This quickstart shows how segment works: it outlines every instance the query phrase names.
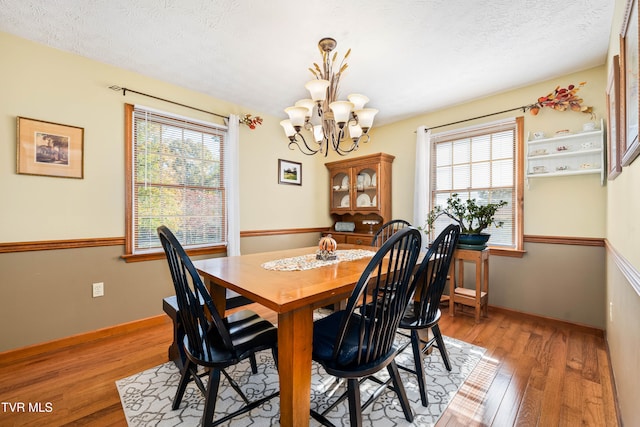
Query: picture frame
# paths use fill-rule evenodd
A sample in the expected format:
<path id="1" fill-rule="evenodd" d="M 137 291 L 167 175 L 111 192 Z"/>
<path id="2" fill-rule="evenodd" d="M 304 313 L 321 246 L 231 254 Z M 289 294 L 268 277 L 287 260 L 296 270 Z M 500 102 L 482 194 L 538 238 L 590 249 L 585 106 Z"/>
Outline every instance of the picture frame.
<path id="1" fill-rule="evenodd" d="M 302 183 L 302 164 L 297 162 L 289 161 L 288 160 L 278 159 L 278 184 L 301 185 Z"/>
<path id="2" fill-rule="evenodd" d="M 621 122 L 621 131 L 625 131 L 621 135 L 621 166 L 629 166 L 640 153 L 640 144 L 638 132 L 640 115 L 639 81 L 639 46 L 638 31 L 639 25 L 637 0 L 627 0 L 626 9 L 620 36 L 620 66 Z"/>
<path id="3" fill-rule="evenodd" d="M 619 94 L 620 86 L 620 75 L 619 56 L 617 55 L 612 58 L 611 67 L 608 78 L 608 83 L 606 92 L 607 112 L 607 118 L 608 124 L 607 131 L 608 149 L 607 153 L 608 175 L 608 180 L 613 180 L 620 174 L 622 170 L 620 148 L 620 98 Z"/>
<path id="4" fill-rule="evenodd" d="M 17 116 L 17 173 L 20 174 L 82 179 L 84 171 L 83 162 L 84 128 Z"/>

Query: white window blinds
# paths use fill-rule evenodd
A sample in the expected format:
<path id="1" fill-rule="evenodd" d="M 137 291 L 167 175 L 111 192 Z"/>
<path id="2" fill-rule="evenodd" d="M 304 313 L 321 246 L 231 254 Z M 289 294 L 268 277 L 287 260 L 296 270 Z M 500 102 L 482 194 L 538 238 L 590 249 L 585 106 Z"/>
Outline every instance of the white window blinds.
<path id="1" fill-rule="evenodd" d="M 159 225 L 165 225 L 171 229 L 184 247 L 197 247 L 227 244 L 223 154 L 225 146 L 226 129 L 217 125 L 194 121 L 135 106 L 133 113 L 132 211 L 133 253 L 154 250 L 161 247 L 156 230 Z"/>
<path id="2" fill-rule="evenodd" d="M 491 234 L 490 245 L 515 248 L 516 244 L 516 163 L 517 128 L 515 119 L 482 126 L 432 135 L 431 194 L 431 206 L 439 205 L 444 207 L 448 198 L 456 192 L 461 200 L 476 199 L 476 203 L 483 205 L 505 200 L 509 203 L 497 212 L 495 219 L 504 223 L 501 228 L 491 227 L 484 232 Z M 443 215 L 437 222 L 435 232 L 437 234 L 452 221 Z"/>

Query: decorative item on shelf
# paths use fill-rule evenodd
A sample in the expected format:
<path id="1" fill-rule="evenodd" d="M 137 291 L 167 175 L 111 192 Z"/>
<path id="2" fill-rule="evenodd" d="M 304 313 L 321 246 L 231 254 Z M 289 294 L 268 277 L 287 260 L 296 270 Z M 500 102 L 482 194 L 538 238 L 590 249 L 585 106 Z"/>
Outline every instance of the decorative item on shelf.
<path id="1" fill-rule="evenodd" d="M 569 147 L 565 145 L 562 145 L 557 147 L 556 146 L 556 150 L 559 152 L 565 151 L 569 150 Z"/>
<path id="2" fill-rule="evenodd" d="M 546 169 L 545 166 L 535 166 L 531 169 L 533 169 L 533 173 L 546 173 Z"/>
<path id="3" fill-rule="evenodd" d="M 257 126 L 262 124 L 263 120 L 262 118 L 258 116 L 252 117 L 252 115 L 250 114 L 245 114 L 244 116 L 239 119 L 240 124 L 243 124 L 247 126 L 252 130 L 254 130 Z"/>
<path id="4" fill-rule="evenodd" d="M 315 63 L 313 68 L 308 68 L 316 79 L 306 83 L 305 88 L 311 93 L 311 99 L 303 99 L 298 101 L 291 107 L 286 108 L 285 112 L 289 115 L 289 119 L 280 122 L 289 141 L 289 148 L 293 149 L 294 144 L 304 155 L 313 155 L 317 153 L 323 153 L 327 156 L 330 148 L 341 155 L 345 155 L 357 149 L 360 143 L 368 142 L 369 138 L 368 134 L 378 110 L 363 107 L 369 100 L 366 96 L 358 94 L 352 94 L 347 97 L 348 101 L 337 100 L 340 79 L 348 64 L 345 62 L 352 50 L 347 51 L 342 60 L 336 67 L 337 52 L 330 56 L 337 43 L 333 38 L 324 38 L 319 41 L 318 46 L 322 54 L 322 67 Z M 304 129 L 310 132 L 307 138 L 313 138 L 316 144 L 307 141 L 300 131 Z M 342 141 L 348 141 L 346 147 L 341 146 Z"/>
<path id="5" fill-rule="evenodd" d="M 373 228 L 375 225 L 379 224 L 379 221 L 375 220 L 363 220 L 362 223 L 364 225 L 369 225 L 369 233 L 372 234 L 373 234 L 374 231 Z"/>
<path id="6" fill-rule="evenodd" d="M 582 82 L 577 86 L 571 84 L 566 88 L 556 87 L 554 91 L 545 96 L 539 98 L 536 103 L 527 106 L 523 109 L 528 109 L 532 115 L 537 115 L 544 106 L 558 111 L 565 111 L 569 109 L 572 111 L 579 111 L 590 115 L 592 119 L 595 119 L 595 115 L 591 106 L 582 106 L 583 99 L 576 95 L 580 88 L 586 84 L 586 82 Z"/>
<path id="7" fill-rule="evenodd" d="M 595 122 L 591 121 L 589 122 L 584 123 L 582 127 L 584 132 L 594 131 L 596 128 Z"/>
<path id="8" fill-rule="evenodd" d="M 544 132 L 540 131 L 537 131 L 533 133 L 534 139 L 538 140 L 539 139 L 543 139 L 545 136 Z"/>
<path id="9" fill-rule="evenodd" d="M 437 205 L 428 214 L 425 228 L 428 232 L 432 230 L 437 219 L 442 216 L 446 216 L 453 220 L 460 226 L 461 230 L 458 246 L 464 249 L 482 250 L 487 246 L 486 244 L 490 237 L 488 233 L 482 233 L 485 229 L 492 225 L 498 228 L 503 225 L 503 221 L 495 221 L 495 216 L 499 209 L 507 205 L 509 203 L 503 200 L 496 203 L 489 203 L 482 205 L 478 204 L 475 199 L 469 199 L 463 202 L 457 193 L 453 193 L 448 199 L 445 207 Z"/>
<path id="10" fill-rule="evenodd" d="M 341 232 L 353 232 L 355 229 L 355 223 L 353 222 L 339 222 L 341 221 L 337 222 L 336 223 L 334 227 L 336 231 Z"/>
<path id="11" fill-rule="evenodd" d="M 567 129 L 563 129 L 555 132 L 556 136 L 561 136 L 570 134 L 570 131 Z"/>
<path id="12" fill-rule="evenodd" d="M 327 235 L 320 238 L 318 251 L 316 253 L 316 259 L 325 261 L 337 259 L 336 251 L 337 247 L 337 243 L 335 239 L 333 239 L 331 234 L 327 234 Z"/>

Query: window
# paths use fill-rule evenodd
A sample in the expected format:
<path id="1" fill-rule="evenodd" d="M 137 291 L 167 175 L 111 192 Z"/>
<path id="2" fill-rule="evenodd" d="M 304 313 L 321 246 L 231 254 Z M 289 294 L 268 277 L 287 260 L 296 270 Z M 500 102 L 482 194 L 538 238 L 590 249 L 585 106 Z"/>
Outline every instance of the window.
<path id="1" fill-rule="evenodd" d="M 432 135 L 431 143 L 431 185 L 430 198 L 431 206 L 439 205 L 444 207 L 448 198 L 456 192 L 463 201 L 474 197 L 479 205 L 507 200 L 508 204 L 497 212 L 495 219 L 503 222 L 503 226 L 499 228 L 492 226 L 485 231 L 491 234 L 490 246 L 496 248 L 522 250 L 522 214 L 521 203 L 523 191 L 522 148 L 523 135 L 522 126 L 523 118 L 514 119 Z M 436 223 L 435 234 L 439 232 L 452 221 L 442 215 Z"/>
<path id="2" fill-rule="evenodd" d="M 185 248 L 199 248 L 225 245 L 227 238 L 223 155 L 225 147 L 226 128 L 221 126 L 171 115 L 146 108 L 126 104 L 127 152 L 127 214 L 126 249 L 127 255 L 162 252 L 156 229 L 163 224 L 170 228 Z"/>

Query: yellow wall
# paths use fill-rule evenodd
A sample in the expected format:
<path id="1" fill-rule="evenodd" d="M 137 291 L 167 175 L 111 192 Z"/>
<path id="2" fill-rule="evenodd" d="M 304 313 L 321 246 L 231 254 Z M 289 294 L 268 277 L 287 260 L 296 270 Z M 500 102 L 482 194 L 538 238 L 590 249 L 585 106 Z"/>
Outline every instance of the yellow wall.
<path id="1" fill-rule="evenodd" d="M 624 167 L 622 172 L 615 180 L 608 182 L 606 234 L 609 246 L 607 253 L 607 274 L 606 305 L 608 314 L 606 320 L 606 332 L 617 389 L 618 400 L 622 419 L 629 426 L 640 420 L 640 391 L 637 386 L 640 382 L 640 327 L 640 259 L 640 252 L 637 247 L 637 243 L 640 238 L 640 199 L 637 195 L 640 187 L 640 157 L 628 167 Z M 616 0 L 609 52 L 606 69 L 610 70 L 613 57 L 620 53 L 619 35 L 622 27 L 626 4 L 626 0 Z"/>
<path id="2" fill-rule="evenodd" d="M 560 77 L 549 81 L 474 101 L 454 107 L 420 116 L 379 128 L 374 128 L 372 141 L 378 151 L 384 151 L 396 155 L 396 162 L 401 159 L 397 166 L 394 161 L 394 192 L 393 196 L 394 215 L 411 219 L 413 214 L 413 182 L 416 130 L 419 125 L 436 126 L 534 103 L 538 97 L 548 94 L 558 85 L 565 86 L 583 81 L 588 83 L 577 93 L 583 97 L 585 105 L 593 106 L 599 123 L 600 118 L 606 118 L 605 100 L 606 72 L 603 66 Z M 525 188 L 524 201 L 525 216 L 524 229 L 525 234 L 534 235 L 586 237 L 605 237 L 605 215 L 606 187 L 600 185 L 600 175 L 531 179 L 529 187 Z M 543 108 L 537 116 L 525 113 L 525 134 L 539 130 L 551 135 L 558 129 L 582 130 L 582 124 L 590 119 L 588 114 L 570 111 L 560 112 Z M 523 115 L 521 110 L 434 130 L 433 133 L 494 121 L 502 118 Z"/>
<path id="3" fill-rule="evenodd" d="M 521 258 L 491 257 L 489 304 L 510 309 L 602 328 L 605 326 L 605 264 L 603 248 L 594 247 L 525 243 L 525 255 Z M 393 166 L 393 216 L 413 221 L 413 189 L 416 128 L 421 125 L 436 126 L 530 104 L 552 91 L 558 85 L 565 87 L 570 84 L 587 83 L 579 92 L 586 104 L 594 107 L 598 122 L 606 115 L 604 94 L 606 79 L 605 66 L 600 66 L 534 85 L 485 98 L 385 126 L 373 128 L 371 144 L 365 150 L 386 152 L 397 156 Z M 600 175 L 582 175 L 531 180 L 524 192 L 524 235 L 587 237 L 605 238 L 605 224 L 607 187 L 601 184 Z M 542 109 L 538 115 L 524 114 L 525 133 L 541 130 L 550 135 L 559 129 L 569 129 L 574 132 L 581 131 L 583 123 L 590 120 L 590 116 L 579 112 Z M 434 130 L 436 132 L 489 122 L 524 113 L 516 111 Z M 465 278 L 473 278 L 475 273 L 471 270 Z"/>
<path id="4" fill-rule="evenodd" d="M 221 114 L 242 114 L 265 115 L 242 107 L 121 69 L 27 41 L 4 33 L 0 33 L 0 54 L 5 60 L 0 70 L 0 133 L 3 143 L 1 147 L 0 192 L 4 197 L 3 219 L 5 223 L 25 225 L 0 228 L 0 242 L 10 242 L 111 237 L 124 237 L 124 103 L 140 104 L 171 112 L 218 123 L 220 118 L 131 93 L 124 96 L 107 88 L 114 84 Z M 308 207 L 314 205 L 317 196 L 308 189 L 316 187 L 324 169 L 322 164 L 288 148 L 277 117 L 265 117 L 264 124 L 253 131 L 241 125 L 241 230 L 327 226 L 326 213 Z M 84 179 L 66 179 L 16 174 L 16 116 L 82 127 L 85 133 L 84 148 Z M 277 158 L 303 162 L 303 186 L 279 185 L 277 179 Z"/>

